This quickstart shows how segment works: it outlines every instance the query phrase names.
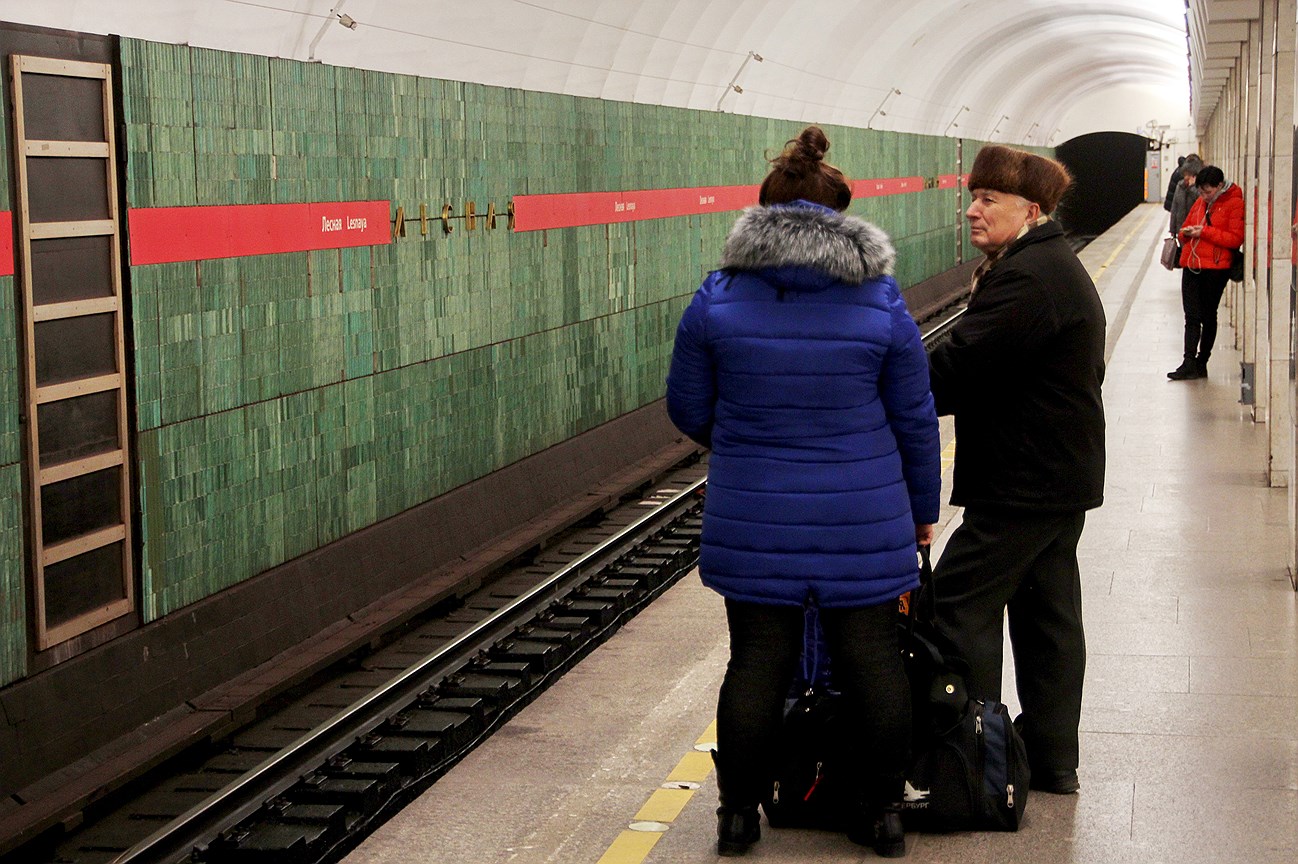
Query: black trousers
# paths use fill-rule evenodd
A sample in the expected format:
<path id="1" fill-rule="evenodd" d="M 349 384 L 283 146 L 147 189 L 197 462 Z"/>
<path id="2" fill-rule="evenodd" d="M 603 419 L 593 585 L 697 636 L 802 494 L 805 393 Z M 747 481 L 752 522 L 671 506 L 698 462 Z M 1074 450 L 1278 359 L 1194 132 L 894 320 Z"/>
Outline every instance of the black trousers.
<path id="1" fill-rule="evenodd" d="M 952 536 L 933 574 L 937 622 L 972 668 L 967 682 L 970 697 L 1000 701 L 1003 659 L 1003 623 L 1007 609 L 1019 700 L 1023 710 L 1021 727 L 1032 771 L 1052 772 L 1075 769 L 1078 764 L 1078 734 L 1086 654 L 1076 548 L 1084 525 L 1085 513 L 1043 514 L 966 509 L 961 525 Z"/>
<path id="2" fill-rule="evenodd" d="M 758 803 L 769 790 L 787 693 L 798 670 L 803 646 L 804 613 L 802 608 L 725 600 L 730 639 L 730 657 L 720 692 L 717 713 L 718 782 L 728 806 Z M 820 609 L 820 619 L 832 661 L 835 686 L 841 690 L 852 727 L 858 730 L 849 758 L 853 775 L 861 778 L 861 794 L 867 804 L 878 806 L 901 801 L 911 737 L 910 693 L 898 643 L 896 602 L 876 606 L 845 609 Z"/>
<path id="3" fill-rule="evenodd" d="M 1206 365 L 1213 347 L 1218 329 L 1218 309 L 1228 278 L 1228 270 L 1203 269 L 1196 272 L 1188 268 L 1182 268 L 1182 297 L 1185 320 L 1184 345 L 1184 359 L 1195 359 Z"/>

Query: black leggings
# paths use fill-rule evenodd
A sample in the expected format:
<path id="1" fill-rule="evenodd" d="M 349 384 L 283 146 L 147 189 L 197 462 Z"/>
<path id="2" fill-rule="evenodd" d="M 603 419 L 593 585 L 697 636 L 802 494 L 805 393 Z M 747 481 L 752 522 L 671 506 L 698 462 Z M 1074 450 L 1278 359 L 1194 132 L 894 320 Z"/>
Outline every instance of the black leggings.
<path id="1" fill-rule="evenodd" d="M 1204 269 L 1197 272 L 1185 267 L 1182 271 L 1182 297 L 1185 320 L 1184 347 L 1184 359 L 1195 359 L 1206 365 L 1214 345 L 1218 327 L 1218 307 L 1228 280 L 1228 269 Z"/>
<path id="2" fill-rule="evenodd" d="M 850 725 L 859 733 L 850 737 L 854 749 L 848 754 L 852 775 L 861 778 L 860 793 L 868 804 L 881 805 L 900 801 L 911 742 L 910 690 L 900 656 L 895 601 L 878 606 L 820 610 L 820 619 L 833 663 L 834 685 L 842 691 Z M 757 803 L 769 788 L 786 695 L 798 669 L 803 645 L 803 608 L 725 600 L 730 636 L 730 658 L 720 693 L 717 715 L 717 749 L 735 776 L 726 781 L 744 803 Z"/>

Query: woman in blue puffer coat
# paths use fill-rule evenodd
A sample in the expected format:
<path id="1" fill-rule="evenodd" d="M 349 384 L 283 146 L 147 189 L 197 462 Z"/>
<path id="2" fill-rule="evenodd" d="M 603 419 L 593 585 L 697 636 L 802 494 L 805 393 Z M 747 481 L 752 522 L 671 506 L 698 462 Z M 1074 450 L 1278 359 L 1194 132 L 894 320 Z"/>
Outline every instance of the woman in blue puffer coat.
<path id="1" fill-rule="evenodd" d="M 785 696 L 800 661 L 804 603 L 817 603 L 840 689 L 861 733 L 849 772 L 861 779 L 860 812 L 850 838 L 892 858 L 905 854 L 899 811 L 910 736 L 910 696 L 896 638 L 897 596 L 917 586 L 916 544 L 931 542 L 940 494 L 939 436 L 922 340 L 890 273 L 896 254 L 887 236 L 876 226 L 843 214 L 852 197 L 843 173 L 822 161 L 829 144 L 822 130 L 812 125 L 787 144 L 760 188 L 759 206 L 744 211 L 726 241 L 720 268 L 707 276 L 679 324 L 667 386 L 667 408 L 675 425 L 694 440 L 711 448 L 700 565 L 703 582 L 724 596 L 732 652 L 719 698 L 716 761 L 720 795 L 718 852 L 742 855 L 759 836 L 757 805 L 767 793 Z"/>

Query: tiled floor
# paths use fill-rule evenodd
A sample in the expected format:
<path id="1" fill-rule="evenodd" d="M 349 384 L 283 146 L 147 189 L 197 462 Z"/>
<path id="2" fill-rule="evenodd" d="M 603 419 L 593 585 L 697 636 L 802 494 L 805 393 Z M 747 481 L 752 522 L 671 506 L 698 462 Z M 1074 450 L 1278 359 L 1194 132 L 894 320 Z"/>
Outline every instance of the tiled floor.
<path id="1" fill-rule="evenodd" d="M 1285 565 L 1287 489 L 1268 489 L 1264 472 L 1266 427 L 1254 425 L 1239 403 L 1239 360 L 1225 326 L 1206 381 L 1168 382 L 1164 374 L 1179 363 L 1181 318 L 1178 277 L 1155 262 L 1164 212 L 1153 204 L 1137 210 L 1082 254 L 1101 289 L 1109 320 L 1112 354 L 1104 390 L 1109 424 L 1106 505 L 1090 514 L 1080 547 L 1089 656 L 1082 725 L 1081 793 L 1073 796 L 1032 795 L 1024 827 L 1016 834 L 910 835 L 909 860 L 917 862 L 1094 862 L 1100 864 L 1298 862 L 1298 607 Z M 726 653 L 723 615 L 718 598 L 688 577 L 347 858 L 348 862 L 599 862 L 615 864 L 713 861 L 715 788 L 711 776 L 658 830 L 619 837 L 685 754 L 707 736 Z M 852 863 L 874 857 L 837 834 L 765 828 L 750 860 Z"/>

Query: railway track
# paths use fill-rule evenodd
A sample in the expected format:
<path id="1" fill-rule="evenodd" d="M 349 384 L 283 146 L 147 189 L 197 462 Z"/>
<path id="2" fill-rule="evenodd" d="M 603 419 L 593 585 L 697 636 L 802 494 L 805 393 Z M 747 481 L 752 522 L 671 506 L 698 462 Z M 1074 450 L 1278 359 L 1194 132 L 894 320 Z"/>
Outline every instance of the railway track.
<path id="1" fill-rule="evenodd" d="M 691 569 L 696 563 L 705 467 L 699 463 L 678 469 L 645 496 L 622 503 L 595 525 L 577 529 L 530 562 L 501 573 L 461 602 L 435 610 L 388 645 L 339 669 L 234 736 L 225 746 L 166 765 L 163 778 L 118 799 L 108 813 L 89 813 L 84 826 L 54 843 L 30 844 L 3 859 L 24 864 L 91 864 L 160 862 L 292 864 L 335 860 L 391 813 L 415 797 L 644 606 Z"/>

